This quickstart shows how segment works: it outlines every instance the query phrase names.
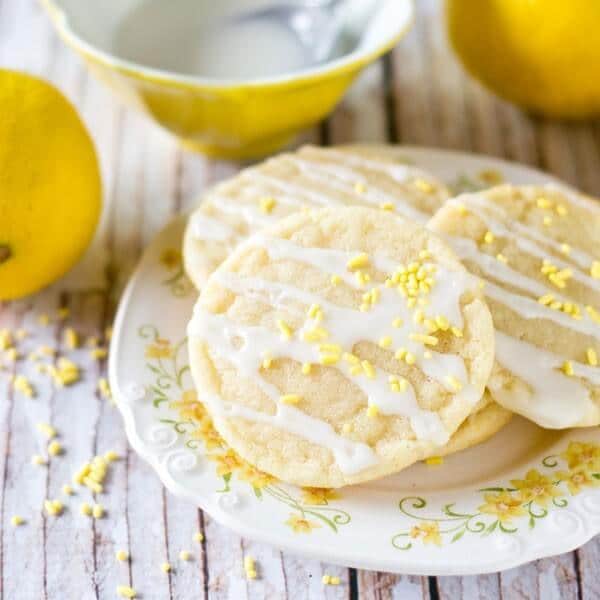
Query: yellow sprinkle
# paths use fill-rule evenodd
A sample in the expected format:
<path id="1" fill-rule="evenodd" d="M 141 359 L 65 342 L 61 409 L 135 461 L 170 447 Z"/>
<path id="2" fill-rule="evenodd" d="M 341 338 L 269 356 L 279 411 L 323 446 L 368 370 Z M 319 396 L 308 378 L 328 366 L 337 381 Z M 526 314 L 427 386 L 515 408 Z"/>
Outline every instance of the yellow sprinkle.
<path id="1" fill-rule="evenodd" d="M 59 516 L 62 512 L 64 508 L 63 504 L 58 500 L 48 500 L 50 499 L 44 501 L 44 507 L 48 515 L 53 516 Z"/>
<path id="2" fill-rule="evenodd" d="M 103 377 L 98 380 L 98 389 L 102 397 L 109 399 L 113 398 L 112 397 L 112 393 L 107 379 Z"/>
<path id="3" fill-rule="evenodd" d="M 387 211 L 394 211 L 395 209 L 395 207 L 393 203 L 391 202 L 385 202 L 379 205 L 380 209 Z"/>
<path id="4" fill-rule="evenodd" d="M 434 456 L 427 458 L 425 461 L 426 464 L 430 466 L 437 466 L 443 464 L 444 461 L 443 457 L 439 456 Z"/>
<path id="5" fill-rule="evenodd" d="M 81 514 L 87 516 L 91 516 L 92 514 L 92 508 L 88 503 L 84 502 L 80 506 L 79 510 Z"/>
<path id="6" fill-rule="evenodd" d="M 2 329 L 0 332 L 0 351 L 4 351 L 12 347 L 13 343 L 12 334 L 10 330 L 6 329 Z"/>
<path id="7" fill-rule="evenodd" d="M 382 348 L 389 348 L 392 344 L 392 338 L 389 336 L 383 336 L 379 341 L 379 346 Z"/>
<path id="8" fill-rule="evenodd" d="M 313 342 L 321 341 L 327 339 L 329 334 L 324 328 L 320 327 L 315 327 L 303 333 L 303 337 L 304 341 Z"/>
<path id="9" fill-rule="evenodd" d="M 595 308 L 590 305 L 586 305 L 585 309 L 595 323 L 600 324 L 600 312 L 598 312 Z"/>
<path id="10" fill-rule="evenodd" d="M 403 323 L 403 320 L 400 318 L 396 318 L 392 321 L 392 325 L 394 328 L 398 328 L 402 327 Z"/>
<path id="11" fill-rule="evenodd" d="M 598 359 L 596 351 L 592 348 L 591 347 L 587 349 L 586 354 L 587 361 L 590 366 L 597 366 L 598 364 Z"/>
<path id="12" fill-rule="evenodd" d="M 342 352 L 342 348 L 337 344 L 329 343 L 324 343 L 319 345 L 319 348 L 320 352 L 326 353 L 330 353 L 339 354 Z"/>
<path id="13" fill-rule="evenodd" d="M 428 194 L 432 193 L 436 188 L 429 182 L 423 179 L 419 178 L 414 180 L 414 184 L 417 189 L 422 192 Z"/>
<path id="14" fill-rule="evenodd" d="M 341 283 L 342 280 L 340 276 L 335 274 L 333 275 L 332 275 L 330 280 L 332 284 L 332 285 L 336 286 Z"/>
<path id="15" fill-rule="evenodd" d="M 539 197 L 536 201 L 537 206 L 544 209 L 547 209 L 552 207 L 552 202 L 548 199 L 544 197 Z"/>
<path id="16" fill-rule="evenodd" d="M 56 429 L 47 423 L 40 422 L 36 424 L 36 428 L 42 433 L 49 439 L 55 438 L 57 434 Z"/>
<path id="17" fill-rule="evenodd" d="M 303 363 L 301 369 L 301 370 L 304 375 L 308 375 L 311 373 L 312 367 L 311 363 Z"/>
<path id="18" fill-rule="evenodd" d="M 249 579 L 256 579 L 257 577 L 257 571 L 253 569 L 248 569 L 250 570 L 246 570 L 246 577 Z"/>
<path id="19" fill-rule="evenodd" d="M 445 377 L 445 379 L 452 389 L 456 392 L 460 391 L 463 388 L 462 383 L 454 376 L 450 375 Z"/>
<path id="20" fill-rule="evenodd" d="M 16 348 L 9 348 L 9 349 L 5 351 L 5 357 L 9 362 L 13 362 L 13 363 L 20 359 L 21 355 L 20 354 Z"/>
<path id="21" fill-rule="evenodd" d="M 347 266 L 348 270 L 352 271 L 358 269 L 368 266 L 370 261 L 368 254 L 364 253 L 360 253 L 352 258 L 347 262 Z"/>
<path id="22" fill-rule="evenodd" d="M 363 372 L 362 368 L 360 364 L 356 364 L 358 365 L 353 365 L 350 369 L 350 373 L 355 376 L 361 375 Z"/>
<path id="23" fill-rule="evenodd" d="M 15 390 L 20 392 L 24 395 L 31 398 L 36 394 L 32 385 L 26 377 L 22 375 L 16 375 L 14 378 L 12 383 Z"/>
<path id="24" fill-rule="evenodd" d="M 351 433 L 353 430 L 354 429 L 352 424 L 350 423 L 344 423 L 342 427 L 342 431 L 347 434 L 347 433 Z"/>
<path id="25" fill-rule="evenodd" d="M 97 336 L 89 336 L 86 340 L 86 346 L 91 348 L 99 346 L 98 345 L 99 341 Z"/>
<path id="26" fill-rule="evenodd" d="M 95 360 L 101 360 L 107 357 L 108 352 L 106 348 L 97 347 L 99 348 L 95 348 L 90 351 L 90 357 Z"/>
<path id="27" fill-rule="evenodd" d="M 48 445 L 48 453 L 53 456 L 57 456 L 63 452 L 63 450 L 62 446 L 58 441 L 54 440 Z"/>
<path id="28" fill-rule="evenodd" d="M 362 194 L 367 190 L 366 186 L 363 182 L 357 181 L 354 185 L 354 189 L 357 193 Z"/>
<path id="29" fill-rule="evenodd" d="M 293 331 L 291 327 L 283 320 L 282 319 L 278 319 L 277 321 L 277 325 L 284 339 L 288 340 L 292 337 L 293 333 Z"/>
<path id="30" fill-rule="evenodd" d="M 103 489 L 103 486 L 99 483 L 95 481 L 92 477 L 89 476 L 84 478 L 83 482 L 86 486 L 87 487 L 95 493 L 102 493 Z"/>
<path id="31" fill-rule="evenodd" d="M 105 461 L 110 462 L 108 463 L 113 462 L 119 459 L 120 458 L 118 453 L 117 452 L 113 450 L 108 450 L 104 455 L 104 457 Z"/>
<path id="32" fill-rule="evenodd" d="M 37 455 L 33 455 L 31 460 L 32 464 L 40 466 L 48 464 L 47 463 L 47 461 L 41 455 L 35 454 Z"/>
<path id="33" fill-rule="evenodd" d="M 315 318 L 317 314 L 321 313 L 321 307 L 317 304 L 312 304 L 309 308 L 307 313 L 310 318 Z"/>
<path id="34" fill-rule="evenodd" d="M 395 353 L 395 358 L 398 360 L 404 360 L 405 357 L 407 353 L 407 351 L 404 347 L 400 347 L 402 348 L 397 349 Z"/>
<path id="35" fill-rule="evenodd" d="M 28 331 L 24 328 L 20 328 L 16 330 L 15 335 L 15 336 L 17 340 L 21 340 L 25 339 L 28 335 Z M 1 336 L 1 331 L 0 333 L 0 338 Z"/>
<path id="36" fill-rule="evenodd" d="M 543 217 L 543 225 L 547 227 L 548 227 L 553 224 L 552 223 L 553 221 L 551 216 L 547 215 Z"/>
<path id="37" fill-rule="evenodd" d="M 322 355 L 320 358 L 320 363 L 324 365 L 334 365 L 338 363 L 339 361 L 339 355 L 335 354 L 325 354 L 327 355 Z"/>
<path id="38" fill-rule="evenodd" d="M 538 302 L 543 305 L 547 306 L 551 304 L 554 300 L 554 296 L 551 294 L 546 294 L 538 298 Z"/>
<path id="39" fill-rule="evenodd" d="M 271 197 L 262 197 L 259 201 L 259 206 L 261 211 L 266 214 L 270 214 L 276 206 L 276 200 Z"/>
<path id="40" fill-rule="evenodd" d="M 19 526 L 24 523 L 24 519 L 20 516 L 19 515 L 15 515 L 13 516 L 12 516 L 10 521 L 12 526 Z"/>
<path id="41" fill-rule="evenodd" d="M 360 360 L 358 357 L 351 353 L 346 352 L 342 354 L 342 358 L 347 362 L 354 365 L 359 364 Z"/>
<path id="42" fill-rule="evenodd" d="M 556 213 L 560 216 L 564 216 L 568 214 L 568 210 L 566 206 L 562 204 L 558 204 L 556 207 Z"/>
<path id="43" fill-rule="evenodd" d="M 363 287 L 370 281 L 370 277 L 366 272 L 365 274 L 362 270 L 359 270 L 355 271 L 355 278 L 359 286 Z"/>
<path id="44" fill-rule="evenodd" d="M 73 495 L 74 492 L 72 487 L 70 485 L 66 484 L 62 486 L 61 490 L 63 494 L 68 495 Z"/>
<path id="45" fill-rule="evenodd" d="M 414 365 L 416 361 L 415 355 L 410 352 L 407 352 L 404 358 L 405 361 L 407 365 Z"/>
<path id="46" fill-rule="evenodd" d="M 92 509 L 92 514 L 94 518 L 99 519 L 103 517 L 104 515 L 104 508 L 103 506 L 99 504 L 95 504 Z"/>
<path id="47" fill-rule="evenodd" d="M 562 368 L 563 372 L 568 376 L 572 376 L 574 375 L 573 366 L 571 361 L 568 360 L 563 363 Z"/>
<path id="48" fill-rule="evenodd" d="M 116 559 L 120 562 L 124 562 L 128 560 L 129 556 L 127 552 L 124 550 L 118 550 L 115 555 Z"/>
<path id="49" fill-rule="evenodd" d="M 463 331 L 458 328 L 454 326 L 452 326 L 451 329 L 450 329 L 453 335 L 458 338 L 462 338 L 463 336 Z"/>
<path id="50" fill-rule="evenodd" d="M 423 343 L 425 345 L 429 345 L 433 346 L 437 345 L 439 340 L 435 336 L 416 333 L 409 334 L 409 339 Z"/>
<path id="51" fill-rule="evenodd" d="M 483 239 L 485 244 L 491 244 L 494 242 L 495 238 L 495 237 L 493 233 L 494 232 L 488 231 L 484 234 L 484 238 Z"/>
<path id="52" fill-rule="evenodd" d="M 566 255 L 569 255 L 571 251 L 571 248 L 569 244 L 564 243 L 560 245 L 561 252 Z"/>
<path id="53" fill-rule="evenodd" d="M 462 216 L 466 215 L 468 212 L 468 210 L 465 204 L 461 202 L 457 202 L 454 206 L 459 214 Z"/>
<path id="54" fill-rule="evenodd" d="M 367 377 L 371 379 L 375 378 L 376 374 L 375 368 L 373 366 L 368 360 L 362 360 L 361 363 L 362 368 Z"/>
<path id="55" fill-rule="evenodd" d="M 117 585 L 117 593 L 120 597 L 125 598 L 131 599 L 135 598 L 137 594 L 136 592 L 132 587 L 123 585 L 119 585 L 118 587 Z"/>
<path id="56" fill-rule="evenodd" d="M 70 314 L 70 309 L 67 307 L 60 307 L 57 311 L 57 316 L 59 320 L 65 320 Z"/>
<path id="57" fill-rule="evenodd" d="M 285 404 L 298 404 L 302 399 L 303 398 L 299 395 L 295 394 L 287 394 L 280 396 L 280 402 L 284 403 Z"/>
<path id="58" fill-rule="evenodd" d="M 429 250 L 427 249 L 422 249 L 421 251 L 420 249 L 418 256 L 420 260 L 426 260 L 430 258 L 431 256 L 431 254 Z"/>
<path id="59" fill-rule="evenodd" d="M 591 266 L 590 269 L 590 273 L 592 277 L 596 279 L 600 279 L 600 261 L 593 261 Z"/>
<path id="60" fill-rule="evenodd" d="M 262 366 L 265 370 L 271 368 L 273 360 L 271 356 L 267 353 L 264 357 L 262 362 Z"/>
<path id="61" fill-rule="evenodd" d="M 47 314 L 43 313 L 38 316 L 38 323 L 43 326 L 47 326 L 50 322 L 50 318 Z"/>
<path id="62" fill-rule="evenodd" d="M 337 576 L 331 576 L 329 581 L 330 585 L 332 585 L 336 586 L 340 584 L 340 578 Z"/>
<path id="63" fill-rule="evenodd" d="M 245 556 L 244 558 L 244 562 L 243 563 L 246 570 L 255 568 L 255 561 L 253 557 L 249 556 Z"/>
<path id="64" fill-rule="evenodd" d="M 509 263 L 508 262 L 508 260 L 503 254 L 499 253 L 496 255 L 496 259 L 501 262 L 505 264 Z"/>
<path id="65" fill-rule="evenodd" d="M 196 532 L 194 535 L 194 541 L 198 542 L 200 543 L 204 541 L 204 534 L 201 532 Z"/>
<path id="66" fill-rule="evenodd" d="M 179 558 L 183 561 L 189 561 L 191 557 L 191 553 L 185 550 L 181 550 L 179 554 Z"/>
<path id="67" fill-rule="evenodd" d="M 378 406 L 374 404 L 370 404 L 367 409 L 367 416 L 370 418 L 376 418 L 379 414 L 379 408 Z"/>
<path id="68" fill-rule="evenodd" d="M 322 582 L 324 585 L 328 585 L 330 584 L 331 576 L 325 574 L 325 575 L 322 576 Z"/>
<path id="69" fill-rule="evenodd" d="M 166 562 L 162 563 L 160 569 L 165 573 L 169 573 L 167 572 L 171 571 L 171 567 L 170 563 Z"/>

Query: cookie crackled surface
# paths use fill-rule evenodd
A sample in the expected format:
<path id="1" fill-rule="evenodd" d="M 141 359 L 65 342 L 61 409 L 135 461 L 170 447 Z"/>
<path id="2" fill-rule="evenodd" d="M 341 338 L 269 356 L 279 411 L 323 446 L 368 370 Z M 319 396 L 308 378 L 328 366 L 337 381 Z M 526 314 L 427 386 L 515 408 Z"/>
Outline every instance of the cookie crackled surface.
<path id="1" fill-rule="evenodd" d="M 428 225 L 433 231 L 445 237 L 471 272 L 485 280 L 484 292 L 496 327 L 496 366 L 488 385 L 491 395 L 498 403 L 546 428 L 562 428 L 599 425 L 600 418 L 600 205 L 594 200 L 552 185 L 542 186 L 502 186 L 484 192 L 459 196 L 437 212 Z"/>
<path id="2" fill-rule="evenodd" d="M 288 482 L 306 486 L 335 487 L 368 480 L 400 470 L 445 445 L 481 399 L 493 362 L 494 337 L 491 317 L 482 297 L 478 280 L 468 274 L 447 245 L 420 226 L 384 211 L 354 207 L 303 211 L 290 216 L 240 245 L 209 279 L 201 293 L 188 328 L 190 363 L 195 383 L 219 433 L 236 452 L 258 468 Z"/>

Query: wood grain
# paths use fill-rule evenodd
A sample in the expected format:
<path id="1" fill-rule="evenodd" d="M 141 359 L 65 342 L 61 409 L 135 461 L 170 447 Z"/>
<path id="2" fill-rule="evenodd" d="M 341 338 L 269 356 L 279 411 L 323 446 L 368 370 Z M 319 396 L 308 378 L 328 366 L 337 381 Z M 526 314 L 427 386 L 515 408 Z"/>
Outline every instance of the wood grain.
<path id="1" fill-rule="evenodd" d="M 335 599 L 400 600 L 593 599 L 600 597 L 600 540 L 594 539 L 576 552 L 535 562 L 511 571 L 475 577 L 412 577 L 346 569 L 296 557 L 236 536 L 194 507 L 166 493 L 152 470 L 128 448 L 120 417 L 110 402 L 97 393 L 97 378 L 106 374 L 106 364 L 91 357 L 87 347 L 69 351 L 62 343 L 63 323 L 55 321 L 43 328 L 36 320 L 41 313 L 54 316 L 59 305 L 70 308 L 69 324 L 86 336 L 101 336 L 111 320 L 120 291 L 145 245 L 175 213 L 189 210 L 205 187 L 233 174 L 244 165 L 208 159 L 182 151 L 176 141 L 143 117 L 123 108 L 102 84 L 93 79 L 79 59 L 58 40 L 36 0 L 0 0 L 0 66 L 26 70 L 52 80 L 75 103 L 95 140 L 103 174 L 105 205 L 102 227 L 85 264 L 69 277 L 69 294 L 52 288 L 29 300 L 0 305 L 0 327 L 25 327 L 32 333 L 22 345 L 28 352 L 46 344 L 83 366 L 82 381 L 75 387 L 55 388 L 26 361 L 19 361 L 13 369 L 33 379 L 38 397 L 30 401 L 13 392 L 5 375 L 0 375 L 0 542 L 0 600 L 114 599 L 117 584 L 133 585 L 144 599 Z M 335 144 L 355 141 L 388 142 L 438 146 L 491 154 L 544 168 L 592 193 L 600 194 L 600 128 L 597 124 L 561 124 L 532 118 L 494 97 L 466 76 L 448 49 L 441 25 L 439 0 L 419 0 L 416 26 L 393 53 L 366 70 L 327 122 L 303 135 L 300 141 Z M 47 517 L 41 510 L 45 498 L 57 497 L 77 467 L 94 455 L 112 449 L 122 457 L 112 467 L 106 483 L 107 493 L 96 496 L 79 490 L 62 518 Z M 60 432 L 65 454 L 42 467 L 30 464 L 31 455 L 45 451 L 46 440 L 34 429 L 38 421 L 51 421 Z M 77 513 L 82 501 L 103 503 L 107 516 L 94 521 Z M 257 560 L 260 579 L 250 582 L 243 577 L 243 558 L 248 554 Z M 341 585 L 324 587 L 320 579 L 324 573 L 340 576 Z M 27 517 L 27 524 L 17 529 L 8 524 L 15 513 Z M 131 560 L 121 563 L 114 558 L 116 550 L 128 550 Z M 159 565 L 168 560 L 174 568 L 169 575 L 162 572 Z M 191 561 L 180 561 L 179 552 L 185 549 L 192 553 Z M 193 539 L 198 530 L 205 536 L 201 543 Z"/>

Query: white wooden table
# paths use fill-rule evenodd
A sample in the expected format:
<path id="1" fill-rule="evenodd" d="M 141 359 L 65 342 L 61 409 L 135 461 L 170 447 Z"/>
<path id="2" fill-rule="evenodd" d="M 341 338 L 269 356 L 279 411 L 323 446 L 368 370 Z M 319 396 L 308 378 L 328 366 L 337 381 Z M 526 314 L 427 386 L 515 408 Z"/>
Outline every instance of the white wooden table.
<path id="1" fill-rule="evenodd" d="M 25 327 L 31 332 L 23 347 L 53 346 L 85 367 L 82 383 L 56 390 L 25 361 L 17 362 L 16 372 L 30 375 L 39 389 L 37 399 L 28 401 L 13 392 L 5 375 L 0 375 L 0 542 L 0 600 L 81 600 L 116 597 L 116 585 L 132 584 L 143 599 L 248 598 L 475 599 L 600 599 L 600 537 L 569 554 L 542 560 L 511 571 L 477 577 L 410 577 L 345 569 L 295 557 L 241 538 L 215 523 L 209 516 L 167 493 L 151 469 L 128 448 L 119 413 L 96 390 L 97 378 L 104 375 L 105 363 L 92 360 L 87 349 L 71 351 L 61 346 L 62 330 L 71 325 L 85 335 L 100 335 L 110 323 L 121 288 L 145 244 L 176 213 L 189 209 L 203 188 L 235 172 L 241 165 L 208 160 L 181 150 L 176 141 L 143 118 L 123 108 L 103 85 L 92 78 L 80 60 L 58 40 L 36 0 L 0 0 L 0 66 L 31 71 L 56 83 L 78 107 L 94 137 L 102 164 L 105 194 L 105 216 L 92 263 L 67 294 L 52 288 L 25 301 L 0 305 L 0 327 Z M 437 146 L 486 153 L 535 165 L 600 196 L 600 123 L 570 125 L 530 118 L 496 99 L 466 77 L 447 48 L 441 26 L 440 3 L 435 0 L 418 0 L 418 21 L 396 50 L 368 71 L 329 120 L 306 134 L 304 141 L 329 144 L 360 140 Z M 95 454 L 114 449 L 124 458 L 113 465 L 102 500 L 108 516 L 97 520 L 81 517 L 77 511 L 80 501 L 92 499 L 81 493 L 61 518 L 46 517 L 41 510 L 45 497 L 56 497 L 75 469 Z M 47 467 L 32 466 L 30 460 L 45 444 L 34 423 L 49 420 L 59 430 L 66 452 Z M 167 559 L 175 564 L 182 548 L 193 552 L 193 561 L 166 576 L 158 566 Z M 260 579 L 250 582 L 243 577 L 242 559 L 247 552 L 259 562 Z M 58 306 L 70 308 L 70 319 L 41 327 L 36 318 L 41 314 L 54 315 Z M 341 586 L 322 586 L 322 573 L 340 575 Z M 117 549 L 127 549 L 132 561 L 121 563 L 114 558 Z M 10 517 L 18 512 L 28 523 L 14 529 Z M 206 538 L 200 545 L 191 538 L 198 529 Z"/>

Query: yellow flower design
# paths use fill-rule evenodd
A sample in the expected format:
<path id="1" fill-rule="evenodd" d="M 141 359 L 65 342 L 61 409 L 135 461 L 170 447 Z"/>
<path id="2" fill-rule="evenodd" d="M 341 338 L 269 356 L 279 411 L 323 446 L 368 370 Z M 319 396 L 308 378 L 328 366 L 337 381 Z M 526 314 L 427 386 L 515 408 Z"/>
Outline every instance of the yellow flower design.
<path id="1" fill-rule="evenodd" d="M 526 512 L 522 505 L 522 500 L 508 492 L 502 492 L 498 493 L 488 493 L 484 494 L 485 504 L 481 505 L 478 510 L 482 513 L 495 515 L 501 523 L 508 523 L 512 518 L 525 515 Z"/>
<path id="2" fill-rule="evenodd" d="M 410 537 L 414 539 L 422 539 L 424 544 L 430 544 L 432 543 L 441 547 L 442 539 L 440 532 L 438 523 L 431 521 L 424 521 L 417 525 L 412 527 L 410 531 Z"/>
<path id="3" fill-rule="evenodd" d="M 242 480 L 252 485 L 254 488 L 261 489 L 276 481 L 276 479 L 272 476 L 259 470 L 249 463 L 244 462 L 241 467 L 238 473 L 238 477 Z"/>
<path id="4" fill-rule="evenodd" d="M 220 476 L 226 476 L 243 466 L 243 462 L 237 454 L 233 450 L 229 449 L 225 453 L 221 454 L 208 455 L 209 460 L 217 463 L 216 473 Z"/>
<path id="5" fill-rule="evenodd" d="M 340 498 L 340 495 L 335 490 L 327 488 L 307 487 L 302 488 L 302 501 L 304 504 L 321 505 L 326 505 L 331 500 L 336 500 Z"/>
<path id="6" fill-rule="evenodd" d="M 146 346 L 145 357 L 153 359 L 168 358 L 172 357 L 173 350 L 171 345 L 169 341 L 165 339 L 161 338 L 157 338 L 154 342 Z"/>
<path id="7" fill-rule="evenodd" d="M 163 250 L 160 257 L 160 262 L 167 268 L 171 270 L 178 268 L 181 264 L 182 259 L 180 251 L 174 248 L 168 248 Z"/>
<path id="8" fill-rule="evenodd" d="M 214 428 L 210 422 L 210 420 L 207 416 L 208 425 L 204 423 L 190 434 L 193 439 L 197 439 L 202 441 L 206 449 L 210 451 L 211 450 L 225 447 L 225 442 Z"/>
<path id="9" fill-rule="evenodd" d="M 570 442 L 566 451 L 561 456 L 567 463 L 570 469 L 580 467 L 584 467 L 593 472 L 600 472 L 600 446 L 592 443 L 574 442 Z"/>
<path id="10" fill-rule="evenodd" d="M 566 484 L 571 494 L 572 495 L 576 495 L 581 492 L 583 487 L 596 487 L 600 485 L 600 481 L 594 478 L 586 468 L 577 468 L 567 472 L 561 471 L 556 473 L 556 478 Z"/>
<path id="11" fill-rule="evenodd" d="M 542 475 L 536 470 L 532 469 L 526 473 L 525 479 L 521 480 L 516 479 L 510 481 L 511 485 L 521 493 L 521 502 L 525 503 L 530 501 L 542 507 L 546 507 L 550 501 L 554 498 L 561 496 L 561 492 L 554 484 L 550 478 Z"/>
<path id="12" fill-rule="evenodd" d="M 309 520 L 296 514 L 291 514 L 290 518 L 285 522 L 293 531 L 295 533 L 311 533 L 312 530 L 321 526 L 317 523 Z"/>

